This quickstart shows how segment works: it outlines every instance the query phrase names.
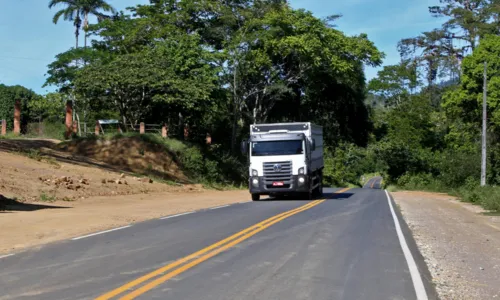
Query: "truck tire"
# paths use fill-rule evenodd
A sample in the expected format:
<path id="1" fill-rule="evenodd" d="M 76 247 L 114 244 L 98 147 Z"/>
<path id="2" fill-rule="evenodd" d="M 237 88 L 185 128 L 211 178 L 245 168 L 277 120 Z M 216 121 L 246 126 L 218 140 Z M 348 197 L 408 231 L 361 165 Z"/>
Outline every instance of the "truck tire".
<path id="1" fill-rule="evenodd" d="M 317 190 L 317 195 L 320 197 L 324 196 L 323 195 L 323 182 L 322 184 L 323 176 L 321 172 L 318 176 L 319 176 L 319 184 Z"/>
<path id="2" fill-rule="evenodd" d="M 312 190 L 310 189 L 309 191 L 302 194 L 302 198 L 304 198 L 304 200 L 313 200 L 314 198 L 314 190 Z"/>
<path id="3" fill-rule="evenodd" d="M 322 197 L 323 195 L 323 185 L 321 181 L 320 181 L 319 185 L 317 189 L 317 193 L 318 197 Z"/>
<path id="4" fill-rule="evenodd" d="M 260 195 L 258 194 L 252 194 L 252 201 L 259 201 L 260 199 Z"/>

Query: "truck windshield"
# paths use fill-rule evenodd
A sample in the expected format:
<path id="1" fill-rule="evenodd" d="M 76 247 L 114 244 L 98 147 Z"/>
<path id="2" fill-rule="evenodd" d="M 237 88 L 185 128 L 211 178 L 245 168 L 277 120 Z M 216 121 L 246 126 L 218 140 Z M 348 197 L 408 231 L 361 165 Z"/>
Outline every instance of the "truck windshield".
<path id="1" fill-rule="evenodd" d="M 258 156 L 281 155 L 296 155 L 304 153 L 303 148 L 303 144 L 302 140 L 287 140 L 283 141 L 277 141 L 255 142 L 252 143 L 252 156 Z"/>

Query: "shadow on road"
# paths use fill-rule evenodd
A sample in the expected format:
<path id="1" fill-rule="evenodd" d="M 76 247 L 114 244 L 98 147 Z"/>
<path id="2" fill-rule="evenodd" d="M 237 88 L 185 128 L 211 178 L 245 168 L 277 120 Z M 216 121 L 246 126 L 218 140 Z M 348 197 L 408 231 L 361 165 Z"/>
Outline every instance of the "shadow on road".
<path id="1" fill-rule="evenodd" d="M 40 204 L 26 203 L 20 202 L 15 199 L 13 199 L 7 198 L 2 195 L 0 195 L 0 213 L 3 213 L 15 211 L 35 211 L 45 209 L 58 209 L 71 208 L 69 207 L 55 206 Z"/>
<path id="2" fill-rule="evenodd" d="M 343 193 L 324 193 L 322 199 L 324 199 L 328 201 L 331 200 L 345 200 L 351 197 L 354 193 L 345 192 Z"/>
<path id="3" fill-rule="evenodd" d="M 319 197 L 314 197 L 313 200 L 344 200 L 349 198 L 355 193 L 344 192 L 346 193 L 335 193 L 331 192 L 333 193 L 323 193 L 323 195 Z M 306 199 L 300 196 L 288 195 L 286 196 L 264 198 L 263 197 L 262 201 L 307 201 Z"/>

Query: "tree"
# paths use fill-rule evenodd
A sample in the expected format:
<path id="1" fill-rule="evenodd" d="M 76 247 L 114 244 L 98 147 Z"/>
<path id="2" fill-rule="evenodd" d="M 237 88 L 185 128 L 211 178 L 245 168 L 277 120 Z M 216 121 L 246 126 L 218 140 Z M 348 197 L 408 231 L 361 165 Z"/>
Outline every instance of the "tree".
<path id="1" fill-rule="evenodd" d="M 67 21 L 73 21 L 73 25 L 75 26 L 75 30 L 76 48 L 78 48 L 80 31 L 82 24 L 82 17 L 83 19 L 83 26 L 85 33 L 84 41 L 85 48 L 87 45 L 87 33 L 89 26 L 89 16 L 94 15 L 100 20 L 106 17 L 101 11 L 114 13 L 115 9 L 103 0 L 50 0 L 49 5 L 49 9 L 59 5 L 65 5 L 66 7 L 56 12 L 53 18 L 54 25 L 56 24 L 62 16 Z"/>
<path id="2" fill-rule="evenodd" d="M 79 0 L 51 0 L 49 3 L 49 8 L 52 8 L 58 5 L 62 4 L 66 5 L 66 7 L 56 12 L 53 18 L 54 24 L 57 24 L 60 18 L 63 17 L 65 21 L 72 21 L 75 28 L 75 37 L 76 43 L 75 48 L 78 48 L 79 44 L 79 37 L 81 25 L 82 21 L 80 16 L 81 14 L 81 7 L 79 4 Z"/>
<path id="3" fill-rule="evenodd" d="M 449 39 L 464 41 L 466 44 L 462 49 L 465 51 L 473 51 L 476 47 L 482 37 L 486 34 L 491 33 L 497 25 L 496 22 L 492 22 L 492 18 L 499 13 L 497 0 L 470 0 L 466 1 L 460 0 L 440 0 L 441 6 L 433 6 L 429 7 L 429 12 L 434 16 L 447 18 L 447 20 L 443 25 L 443 29 Z"/>
<path id="4" fill-rule="evenodd" d="M 59 121 L 63 119 L 66 100 L 64 94 L 58 93 L 48 93 L 47 95 L 41 96 L 36 98 L 29 101 L 27 105 L 30 110 L 31 118 L 35 120 L 41 121 L 47 119 L 50 121 L 55 122 Z"/>
<path id="5" fill-rule="evenodd" d="M 81 7 L 80 11 L 83 17 L 83 28 L 85 32 L 84 41 L 84 47 L 87 48 L 87 38 L 89 27 L 89 16 L 92 15 L 96 16 L 99 22 L 100 21 L 105 19 L 109 17 L 102 12 L 116 13 L 116 10 L 104 0 L 79 0 Z"/>
<path id="6" fill-rule="evenodd" d="M 30 120 L 30 110 L 28 104 L 31 101 L 38 99 L 39 95 L 28 89 L 22 86 L 7 86 L 0 83 L 0 120 L 5 119 L 7 122 L 7 127 L 12 129 L 13 125 L 14 108 L 15 102 L 18 99 L 21 103 L 21 128 L 24 132 L 27 124 Z"/>
<path id="7" fill-rule="evenodd" d="M 404 61 L 397 65 L 384 66 L 382 70 L 378 72 L 377 77 L 371 80 L 368 85 L 368 91 L 382 98 L 384 101 L 385 106 L 398 106 L 412 95 L 419 84 L 417 66 L 415 61 Z"/>
<path id="8" fill-rule="evenodd" d="M 484 62 L 488 63 L 488 111 L 489 127 L 491 131 L 500 134 L 500 37 L 493 35 L 487 35 L 482 40 L 480 45 L 476 48 L 472 54 L 464 59 L 463 66 L 463 74 L 459 86 L 445 94 L 443 106 L 449 118 L 455 120 L 460 120 L 466 124 L 474 124 L 473 127 L 480 128 L 482 112 L 483 80 Z"/>
<path id="9" fill-rule="evenodd" d="M 154 48 L 146 48 L 139 52 L 123 55 L 118 55 L 108 62 L 104 60 L 95 62 L 82 69 L 78 74 L 74 82 L 76 92 L 80 95 L 91 100 L 92 105 L 102 102 L 112 103 L 121 116 L 124 124 L 137 124 L 152 111 L 153 107 L 162 104 L 162 108 L 171 113 L 181 113 L 185 115 L 193 111 L 206 109 L 204 102 L 210 101 L 210 95 L 215 86 L 217 70 L 206 63 L 210 54 L 199 46 L 196 35 L 184 35 L 182 37 L 157 43 Z"/>

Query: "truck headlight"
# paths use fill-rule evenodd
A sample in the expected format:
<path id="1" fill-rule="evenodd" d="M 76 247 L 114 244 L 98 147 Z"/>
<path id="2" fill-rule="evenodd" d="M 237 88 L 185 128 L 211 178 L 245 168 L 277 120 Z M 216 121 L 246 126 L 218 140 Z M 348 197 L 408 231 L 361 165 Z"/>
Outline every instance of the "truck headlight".
<path id="1" fill-rule="evenodd" d="M 299 177 L 298 180 L 299 183 L 303 184 L 305 182 L 305 178 L 303 177 Z"/>
<path id="2" fill-rule="evenodd" d="M 252 176 L 253 176 L 257 177 L 258 175 L 258 171 L 254 169 L 252 169 Z"/>
<path id="3" fill-rule="evenodd" d="M 305 174 L 305 169 L 306 168 L 302 167 L 300 169 L 299 167 L 298 174 L 304 175 L 302 174 Z"/>
<path id="4" fill-rule="evenodd" d="M 252 179 L 252 184 L 254 187 L 258 187 L 259 183 L 259 180 L 257 178 L 253 178 L 255 179 Z"/>

